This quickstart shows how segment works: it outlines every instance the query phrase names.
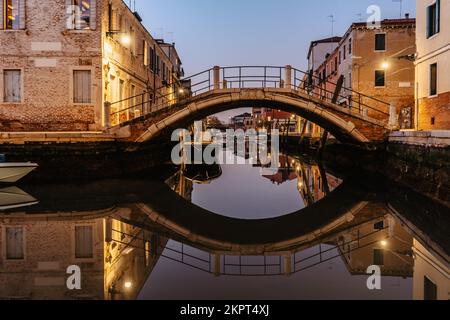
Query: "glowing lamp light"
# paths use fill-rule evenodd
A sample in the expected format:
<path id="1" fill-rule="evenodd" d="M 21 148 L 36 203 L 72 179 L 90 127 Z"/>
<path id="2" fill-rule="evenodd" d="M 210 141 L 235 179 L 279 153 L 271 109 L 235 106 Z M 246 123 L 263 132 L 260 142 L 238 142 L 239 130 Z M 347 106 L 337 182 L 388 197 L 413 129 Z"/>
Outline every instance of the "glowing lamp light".
<path id="1" fill-rule="evenodd" d="M 131 289 L 132 287 L 132 282 L 128 281 L 124 283 L 124 287 L 127 289 Z"/>
<path id="2" fill-rule="evenodd" d="M 128 46 L 131 42 L 131 38 L 127 35 L 123 35 L 121 38 L 121 42 L 124 46 Z"/>
<path id="3" fill-rule="evenodd" d="M 385 60 L 382 64 L 382 68 L 384 69 L 388 69 L 389 67 L 389 63 L 386 61 Z"/>
<path id="4" fill-rule="evenodd" d="M 388 243 L 386 243 L 388 242 L 384 240 L 379 243 L 384 247 L 386 247 Z"/>

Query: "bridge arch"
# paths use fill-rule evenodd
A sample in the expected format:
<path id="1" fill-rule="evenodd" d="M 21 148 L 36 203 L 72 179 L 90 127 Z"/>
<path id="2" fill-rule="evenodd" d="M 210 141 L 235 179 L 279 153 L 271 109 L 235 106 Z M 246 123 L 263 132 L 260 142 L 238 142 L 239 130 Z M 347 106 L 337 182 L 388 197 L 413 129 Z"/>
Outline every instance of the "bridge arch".
<path id="1" fill-rule="evenodd" d="M 253 89 L 218 89 L 192 98 L 177 106 L 180 109 L 160 121 L 154 123 L 137 138 L 135 142 L 145 142 L 153 139 L 165 131 L 179 128 L 191 122 L 219 112 L 238 108 L 263 106 L 281 110 L 296 114 L 308 120 L 317 124 L 328 131 L 341 141 L 355 143 L 369 143 L 373 137 L 366 136 L 369 131 L 363 132 L 358 128 L 369 127 L 377 127 L 383 132 L 386 126 L 380 121 L 363 116 L 348 109 L 344 109 L 327 102 L 313 97 L 299 91 L 281 88 L 273 89 Z"/>
<path id="2" fill-rule="evenodd" d="M 310 74 L 291 67 L 251 66 L 239 66 L 237 67 L 215 67 L 182 80 L 178 86 L 166 86 L 155 91 L 154 99 L 145 101 L 146 93 L 139 97 L 132 97 L 118 102 L 105 104 L 108 123 L 112 121 L 116 123 L 112 130 L 118 126 L 129 128 L 130 136 L 126 139 L 140 143 L 152 140 L 167 130 L 181 128 L 186 124 L 212 114 L 236 108 L 261 106 L 286 111 L 300 116 L 319 125 L 343 142 L 360 144 L 370 142 L 382 141 L 395 126 L 395 108 L 385 102 L 342 86 L 343 78 L 334 84 L 327 79 L 317 78 Z M 132 107 L 120 108 L 131 104 Z M 139 99 L 138 104 L 132 104 Z"/>

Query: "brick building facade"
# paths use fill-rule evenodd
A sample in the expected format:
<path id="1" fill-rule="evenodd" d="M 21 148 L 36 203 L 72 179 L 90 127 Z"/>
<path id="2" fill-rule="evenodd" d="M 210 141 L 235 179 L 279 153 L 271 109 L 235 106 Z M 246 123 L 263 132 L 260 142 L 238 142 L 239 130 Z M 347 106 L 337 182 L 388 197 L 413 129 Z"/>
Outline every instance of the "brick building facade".
<path id="1" fill-rule="evenodd" d="M 416 128 L 419 130 L 446 130 L 450 129 L 450 79 L 449 75 L 450 69 L 450 0 L 417 0 L 417 48 L 416 71 Z"/>
<path id="2" fill-rule="evenodd" d="M 337 48 L 328 54 L 325 61 L 314 71 L 315 79 L 319 84 L 319 93 L 330 98 L 333 94 L 337 82 L 340 76 L 344 77 L 344 87 L 395 106 L 399 114 L 400 126 L 404 128 L 412 128 L 413 124 L 414 98 L 414 65 L 412 61 L 416 49 L 415 42 L 415 19 L 406 18 L 402 19 L 383 20 L 377 28 L 368 27 L 366 23 L 353 23 L 342 38 Z M 372 99 L 366 101 L 363 96 L 361 103 L 370 107 L 368 111 L 370 117 L 384 119 L 386 116 L 374 110 L 389 113 L 389 106 L 382 103 L 377 103 Z M 359 98 L 349 90 L 343 89 L 337 103 L 347 105 L 351 108 L 359 108 Z"/>
<path id="3" fill-rule="evenodd" d="M 127 118 L 136 111 L 130 106 L 150 102 L 153 89 L 167 86 L 167 91 L 176 90 L 174 85 L 182 70 L 180 58 L 172 59 L 167 54 L 168 50 L 161 46 L 161 41 L 156 41 L 144 27 L 138 14 L 134 12 L 121 0 L 91 0 L 87 1 L 67 0 L 45 1 L 41 2 L 30 0 L 10 0 L 0 2 L 0 131 L 99 131 L 105 128 L 104 101 L 116 101 L 144 93 L 145 95 L 115 106 L 111 111 L 128 110 L 115 116 Z M 170 44 L 171 51 L 176 53 L 174 45 Z"/>

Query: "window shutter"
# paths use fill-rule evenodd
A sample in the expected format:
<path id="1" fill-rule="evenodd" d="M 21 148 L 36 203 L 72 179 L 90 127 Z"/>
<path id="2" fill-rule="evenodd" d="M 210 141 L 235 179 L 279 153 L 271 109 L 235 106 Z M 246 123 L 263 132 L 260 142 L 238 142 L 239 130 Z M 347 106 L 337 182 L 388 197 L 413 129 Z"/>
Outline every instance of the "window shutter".
<path id="1" fill-rule="evenodd" d="M 20 0 L 19 3 L 19 29 L 25 29 L 26 25 L 26 0 Z"/>
<path id="2" fill-rule="evenodd" d="M 5 71 L 4 76 L 4 102 L 12 102 L 12 95 L 13 97 L 12 90 L 12 73 L 7 71 Z"/>
<path id="3" fill-rule="evenodd" d="M 90 0 L 90 29 L 92 30 L 96 30 L 97 18 L 97 0 Z"/>
<path id="4" fill-rule="evenodd" d="M 19 259 L 23 259 L 24 257 L 23 244 L 23 229 L 19 228 L 6 228 L 6 253 L 7 259 L 13 259 L 11 260 Z"/>
<path id="5" fill-rule="evenodd" d="M 13 75 L 13 79 L 12 84 L 13 82 L 13 96 L 14 102 L 20 102 L 21 100 L 21 75 L 20 71 L 17 70 L 12 73 Z"/>
<path id="6" fill-rule="evenodd" d="M 21 74 L 20 70 L 5 70 L 4 73 L 4 102 L 20 102 L 21 100 Z"/>
<path id="7" fill-rule="evenodd" d="M 69 29 L 74 29 L 75 27 L 74 21 L 75 22 L 74 16 L 75 14 L 74 9 L 72 5 L 72 0 L 65 0 L 66 18 L 66 28 Z"/>
<path id="8" fill-rule="evenodd" d="M 439 33 L 440 31 L 440 10 L 441 12 L 440 7 L 440 0 L 436 0 L 436 33 Z"/>
<path id="9" fill-rule="evenodd" d="M 75 229 L 75 257 L 80 259 L 93 258 L 93 228 L 90 226 L 77 226 Z"/>
<path id="10" fill-rule="evenodd" d="M 75 70 L 73 76 L 73 103 L 91 103 L 91 72 L 88 70 Z"/>
<path id="11" fill-rule="evenodd" d="M 4 27 L 4 9 L 3 11 L 4 2 L 0 0 L 0 29 L 1 31 Z"/>

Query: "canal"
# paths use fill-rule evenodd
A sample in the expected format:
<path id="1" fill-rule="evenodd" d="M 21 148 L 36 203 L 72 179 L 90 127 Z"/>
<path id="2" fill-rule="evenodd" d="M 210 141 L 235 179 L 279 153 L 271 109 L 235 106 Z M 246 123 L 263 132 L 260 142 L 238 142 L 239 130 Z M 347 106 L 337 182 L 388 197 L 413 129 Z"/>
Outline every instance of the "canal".
<path id="1" fill-rule="evenodd" d="M 5 186 L 0 191 L 0 223 L 2 250 L 0 265 L 0 298 L 15 299 L 338 299 L 422 299 L 446 295 L 448 286 L 448 256 L 450 249 L 448 208 L 381 179 L 358 172 L 346 172 L 300 154 L 282 153 L 276 169 L 254 164 L 181 166 L 167 165 L 150 174 L 135 178 L 79 182 L 75 184 L 27 182 L 19 186 Z M 77 265 L 81 273 L 81 290 L 69 290 L 67 286 L 67 267 Z M 369 290 L 367 268 L 377 265 L 381 273 L 381 289 Z M 236 157 L 231 151 L 225 151 L 227 156 Z"/>

